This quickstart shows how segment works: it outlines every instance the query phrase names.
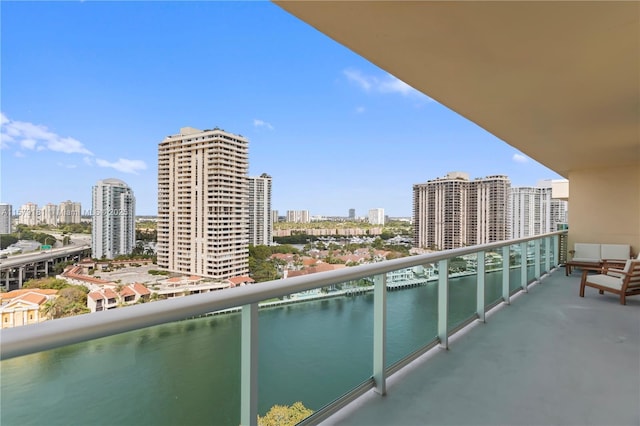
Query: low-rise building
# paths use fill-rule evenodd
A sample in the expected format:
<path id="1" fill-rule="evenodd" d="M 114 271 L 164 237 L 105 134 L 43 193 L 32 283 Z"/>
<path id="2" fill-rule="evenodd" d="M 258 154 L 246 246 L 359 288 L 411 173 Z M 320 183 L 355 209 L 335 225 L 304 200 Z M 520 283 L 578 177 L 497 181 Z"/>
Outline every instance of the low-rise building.
<path id="1" fill-rule="evenodd" d="M 38 323 L 48 319 L 41 311 L 43 304 L 56 297 L 57 290 L 47 289 L 20 289 L 6 293 L 0 294 L 0 328 L 8 328 L 25 325 Z"/>

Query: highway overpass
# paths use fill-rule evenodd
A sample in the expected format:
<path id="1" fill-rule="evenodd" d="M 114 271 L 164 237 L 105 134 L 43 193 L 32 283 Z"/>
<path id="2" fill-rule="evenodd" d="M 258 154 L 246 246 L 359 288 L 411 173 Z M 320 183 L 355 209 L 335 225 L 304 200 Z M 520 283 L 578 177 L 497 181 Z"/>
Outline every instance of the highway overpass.
<path id="1" fill-rule="evenodd" d="M 10 256 L 4 259 L 0 259 L 0 288 L 9 291 L 21 288 L 24 282 L 29 279 L 45 277 L 52 274 L 56 265 L 62 262 L 72 261 L 91 256 L 91 249 L 90 245 L 75 245 L 43 251 Z"/>

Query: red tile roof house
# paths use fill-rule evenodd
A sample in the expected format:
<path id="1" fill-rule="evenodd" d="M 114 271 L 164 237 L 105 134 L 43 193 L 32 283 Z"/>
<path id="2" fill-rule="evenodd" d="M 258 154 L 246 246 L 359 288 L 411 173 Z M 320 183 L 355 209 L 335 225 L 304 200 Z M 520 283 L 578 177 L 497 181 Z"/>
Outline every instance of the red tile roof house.
<path id="1" fill-rule="evenodd" d="M 65 280 L 71 284 L 78 285 L 82 285 L 86 287 L 90 290 L 98 290 L 106 285 L 117 286 L 113 282 L 104 280 L 87 275 L 82 274 L 83 266 L 71 266 L 66 268 L 64 272 L 56 277 L 57 278 Z"/>
<path id="2" fill-rule="evenodd" d="M 343 264 L 335 264 L 319 263 L 319 264 L 297 271 L 287 271 L 285 278 L 298 276 L 322 272 L 345 268 L 346 266 Z"/>
<path id="3" fill-rule="evenodd" d="M 254 284 L 255 280 L 247 276 L 241 276 L 239 277 L 233 277 L 226 280 L 230 282 L 232 288 L 233 287 L 240 286 L 250 284 Z"/>
<path id="4" fill-rule="evenodd" d="M 145 286 L 139 283 L 136 283 L 123 286 L 119 293 L 108 287 L 93 291 L 88 294 L 87 301 L 87 305 L 91 312 L 95 312 L 104 310 L 113 309 L 119 306 L 119 304 L 129 305 L 137 303 L 141 299 L 148 300 L 151 293 Z"/>
<path id="5" fill-rule="evenodd" d="M 150 297 L 151 292 L 143 285 L 139 283 L 134 283 L 123 287 L 119 294 L 122 303 L 127 304 L 132 304 L 137 303 L 141 299 L 147 301 Z"/>

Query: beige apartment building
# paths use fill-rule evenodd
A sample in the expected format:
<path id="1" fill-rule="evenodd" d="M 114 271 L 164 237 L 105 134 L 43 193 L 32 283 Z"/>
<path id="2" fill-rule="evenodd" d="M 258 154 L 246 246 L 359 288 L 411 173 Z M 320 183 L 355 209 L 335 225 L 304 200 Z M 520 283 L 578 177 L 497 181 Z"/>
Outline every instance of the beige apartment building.
<path id="1" fill-rule="evenodd" d="M 81 214 L 82 214 L 80 202 L 74 202 L 67 200 L 68 201 L 61 202 L 58 208 L 58 224 L 77 224 L 81 223 Z"/>
<path id="2" fill-rule="evenodd" d="M 470 181 L 467 173 L 459 172 L 451 172 L 444 177 L 413 185 L 413 209 L 414 243 L 417 247 L 441 250 L 504 240 L 508 237 L 510 224 L 509 220 L 510 182 L 508 177 L 501 175 L 490 176 Z"/>
<path id="3" fill-rule="evenodd" d="M 39 213 L 37 204 L 31 202 L 27 202 L 21 206 L 19 213 L 18 220 L 18 224 L 23 224 L 29 226 L 37 226 L 39 218 L 38 215 Z"/>
<path id="4" fill-rule="evenodd" d="M 248 274 L 249 202 L 248 161 L 248 140 L 242 137 L 217 128 L 204 131 L 189 127 L 183 127 L 178 134 L 168 136 L 159 144 L 158 165 L 158 242 L 157 261 L 160 268 L 179 273 L 221 279 L 225 279 Z"/>

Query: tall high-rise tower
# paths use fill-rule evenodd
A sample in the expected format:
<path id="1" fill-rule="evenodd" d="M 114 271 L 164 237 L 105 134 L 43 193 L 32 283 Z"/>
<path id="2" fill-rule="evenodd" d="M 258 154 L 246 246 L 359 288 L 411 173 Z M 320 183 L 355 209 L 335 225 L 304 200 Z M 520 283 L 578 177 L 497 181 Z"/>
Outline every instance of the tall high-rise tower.
<path id="1" fill-rule="evenodd" d="M 31 202 L 27 202 L 21 206 L 19 213 L 18 220 L 18 224 L 23 224 L 29 226 L 34 226 L 38 224 L 39 216 L 39 212 L 37 204 Z"/>
<path id="2" fill-rule="evenodd" d="M 0 203 L 0 234 L 10 234 L 12 231 L 12 205 L 5 203 Z"/>
<path id="3" fill-rule="evenodd" d="M 51 203 L 49 203 L 42 207 L 40 217 L 40 222 L 46 224 L 56 226 L 58 223 L 58 206 Z"/>
<path id="4" fill-rule="evenodd" d="M 248 159 L 248 140 L 240 136 L 217 129 L 203 131 L 190 127 L 180 128 L 180 133 L 168 136 L 159 144 L 158 163 L 158 235 L 157 266 L 170 271 L 220 279 L 224 279 L 248 274 L 249 206 Z"/>
<path id="5" fill-rule="evenodd" d="M 135 245 L 135 199 L 132 189 L 121 179 L 109 178 L 97 182 L 92 191 L 92 254 L 94 258 L 104 258 L 112 259 L 117 256 L 131 254 Z"/>
<path id="6" fill-rule="evenodd" d="M 268 174 L 264 173 L 258 177 L 249 177 L 249 244 L 254 245 L 273 245 L 273 225 L 271 205 L 272 185 L 272 178 Z"/>
<path id="7" fill-rule="evenodd" d="M 508 219 L 510 182 L 507 176 L 498 175 L 470 181 L 468 174 L 461 172 L 451 172 L 444 177 L 413 185 L 413 214 L 414 242 L 416 246 L 441 250 L 504 240 L 508 239 L 510 223 Z"/>
<path id="8" fill-rule="evenodd" d="M 61 203 L 58 208 L 58 224 L 77 224 L 81 222 L 81 203 L 68 200 Z"/>
<path id="9" fill-rule="evenodd" d="M 368 220 L 370 224 L 379 225 L 384 225 L 385 223 L 385 218 L 384 209 L 382 208 L 374 208 L 369 210 L 368 216 Z"/>
<path id="10" fill-rule="evenodd" d="M 511 189 L 511 238 L 519 238 L 532 236 L 546 233 L 556 231 L 558 224 L 563 224 L 567 222 L 567 201 L 554 199 L 552 197 L 552 192 L 551 181 L 542 181 L 535 187 L 515 187 Z"/>

